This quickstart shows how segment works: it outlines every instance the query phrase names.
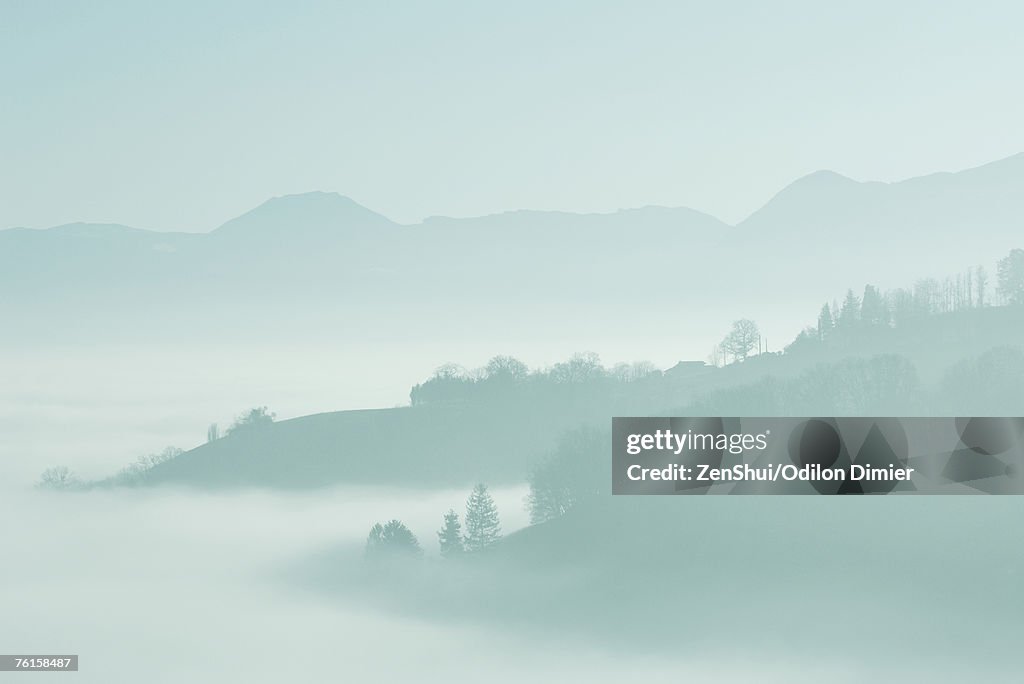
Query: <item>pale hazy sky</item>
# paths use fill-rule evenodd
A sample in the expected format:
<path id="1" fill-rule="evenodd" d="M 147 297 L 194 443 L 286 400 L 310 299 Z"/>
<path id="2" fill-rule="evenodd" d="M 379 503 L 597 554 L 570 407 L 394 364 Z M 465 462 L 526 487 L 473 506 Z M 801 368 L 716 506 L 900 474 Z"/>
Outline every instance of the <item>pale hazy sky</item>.
<path id="1" fill-rule="evenodd" d="M 338 191 L 401 222 L 436 214 L 463 216 L 523 208 L 605 211 L 649 204 L 692 206 L 733 222 L 743 217 L 796 177 L 826 167 L 858 179 L 894 180 L 939 170 L 959 170 L 1024 151 L 1022 2 L 621 2 L 277 2 L 47 2 L 0 0 L 0 227 L 41 227 L 78 220 L 115 222 L 155 229 L 207 230 L 275 195 L 314 190 Z"/>

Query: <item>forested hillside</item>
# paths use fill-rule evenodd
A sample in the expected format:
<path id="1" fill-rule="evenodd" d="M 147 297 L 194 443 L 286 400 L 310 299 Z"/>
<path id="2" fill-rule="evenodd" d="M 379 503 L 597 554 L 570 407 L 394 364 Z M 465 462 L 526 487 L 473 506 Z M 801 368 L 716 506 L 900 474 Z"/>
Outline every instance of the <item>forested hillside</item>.
<path id="1" fill-rule="evenodd" d="M 745 353 L 720 366 L 688 361 L 663 371 L 644 361 L 605 367 L 594 354 L 581 353 L 552 367 L 532 370 L 513 357 L 498 356 L 478 370 L 447 364 L 411 390 L 409 407 L 327 413 L 278 422 L 268 418 L 221 435 L 210 435 L 206 444 L 131 474 L 130 483 L 186 483 L 201 486 L 313 487 L 345 482 L 421 486 L 522 482 L 565 433 L 586 425 L 604 431 L 614 415 L 869 415 L 1024 414 L 1024 351 L 1024 307 L 1019 300 L 1024 274 L 1019 250 L 1000 261 L 998 280 L 989 297 L 1007 304 L 991 307 L 975 280 L 971 297 L 942 298 L 939 283 L 918 283 L 914 288 L 882 294 L 867 285 L 863 299 L 851 291 L 842 304 L 825 304 L 816 321 L 782 352 Z"/>

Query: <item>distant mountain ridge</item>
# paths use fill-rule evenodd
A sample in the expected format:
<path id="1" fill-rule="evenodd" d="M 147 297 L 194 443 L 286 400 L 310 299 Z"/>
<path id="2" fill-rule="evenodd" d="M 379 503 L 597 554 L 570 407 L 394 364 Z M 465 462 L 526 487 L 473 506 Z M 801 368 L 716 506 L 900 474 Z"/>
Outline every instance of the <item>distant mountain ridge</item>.
<path id="1" fill-rule="evenodd" d="M 344 339 L 405 339 L 414 329 L 418 338 L 440 340 L 579 339 L 581 349 L 621 333 L 694 345 L 689 357 L 703 358 L 714 337 L 740 316 L 780 322 L 766 333 L 777 341 L 792 339 L 809 310 L 867 281 L 887 288 L 993 261 L 1024 242 L 1024 154 L 958 173 L 933 174 L 896 183 L 858 182 L 826 170 L 797 179 L 736 227 L 688 208 L 646 207 L 596 215 L 522 210 L 472 218 L 435 217 L 414 225 L 401 225 L 339 194 L 322 192 L 276 197 L 208 233 L 159 233 L 115 225 L 73 224 L 48 230 L 0 230 L 0 292 L 0 314 L 8 323 L 8 338 L 26 341 L 113 338 L 141 341 L 184 335 L 186 339 L 262 339 L 344 335 Z M 659 328 L 623 321 L 665 320 Z"/>
<path id="2" fill-rule="evenodd" d="M 220 233 L 262 232 L 276 228 L 342 225 L 347 227 L 392 228 L 402 225 L 425 226 L 478 222 L 501 223 L 525 219 L 581 219 L 598 220 L 625 216 L 688 220 L 706 226 L 759 228 L 785 209 L 842 201 L 875 201 L 893 196 L 894 191 L 929 195 L 941 191 L 964 189 L 978 190 L 975 186 L 1005 185 L 1008 190 L 1019 190 L 1024 180 L 1024 152 L 979 166 L 955 172 L 942 171 L 889 183 L 878 181 L 858 181 L 830 170 L 819 170 L 799 178 L 783 188 L 764 205 L 736 224 L 729 224 L 709 214 L 692 208 L 651 205 L 608 212 L 590 213 L 521 209 L 470 217 L 430 216 L 415 224 L 400 224 L 337 192 L 314 191 L 277 196 L 213 229 L 209 234 Z M 75 222 L 38 230 L 64 232 L 91 232 L 140 230 L 159 232 L 117 224 Z M 0 232 L 32 230 L 21 228 L 7 228 Z"/>
<path id="3" fill-rule="evenodd" d="M 884 225 L 896 220 L 914 226 L 930 221 L 947 224 L 951 218 L 983 217 L 991 224 L 991 219 L 1019 221 L 1024 211 L 1024 152 L 991 163 L 957 172 L 940 172 L 891 183 L 875 181 L 859 182 L 831 171 L 818 171 L 794 181 L 746 219 L 737 224 L 737 228 L 759 230 L 787 227 L 790 231 L 818 227 L 825 221 L 831 225 Z"/>

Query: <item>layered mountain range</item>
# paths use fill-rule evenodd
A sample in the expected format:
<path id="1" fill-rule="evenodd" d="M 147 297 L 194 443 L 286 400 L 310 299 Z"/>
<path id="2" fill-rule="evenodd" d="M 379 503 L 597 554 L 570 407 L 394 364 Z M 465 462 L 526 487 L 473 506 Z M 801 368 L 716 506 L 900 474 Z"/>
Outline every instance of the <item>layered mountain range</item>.
<path id="1" fill-rule="evenodd" d="M 796 180 L 743 222 L 733 226 L 689 208 L 644 207 L 606 214 L 518 211 L 473 218 L 432 217 L 416 225 L 400 225 L 342 195 L 318 192 L 274 198 L 208 233 L 153 232 L 119 225 L 71 224 L 44 230 L 14 228 L 0 232 L 0 313 L 8 341 L 191 338 L 240 340 L 323 334 L 382 339 L 410 335 L 439 340 L 478 335 L 490 340 L 514 333 L 543 337 L 571 332 L 597 338 L 621 327 L 676 317 L 676 332 L 700 323 L 718 331 L 734 317 L 758 317 L 794 327 L 822 302 L 866 281 L 887 287 L 987 264 L 1024 242 L 1024 153 L 959 173 L 940 173 L 895 183 L 859 182 L 825 170 Z"/>

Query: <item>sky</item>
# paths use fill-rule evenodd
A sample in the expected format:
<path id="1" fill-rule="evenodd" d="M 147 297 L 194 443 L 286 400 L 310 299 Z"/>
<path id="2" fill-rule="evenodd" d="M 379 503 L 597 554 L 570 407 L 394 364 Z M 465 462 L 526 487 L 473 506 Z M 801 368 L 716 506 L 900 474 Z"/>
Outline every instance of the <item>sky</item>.
<path id="1" fill-rule="evenodd" d="M 399 222 L 413 223 L 431 215 L 471 216 L 525 208 L 590 212 L 648 205 L 690 206 L 731 222 L 743 219 L 789 182 L 815 170 L 830 169 L 859 180 L 892 181 L 932 172 L 968 168 L 1024 151 L 1024 89 L 1018 88 L 1024 52 L 1019 36 L 1024 4 L 1009 2 L 702 2 L 287 2 L 45 2 L 0 0 L 0 227 L 44 227 L 77 221 L 112 222 L 159 230 L 207 231 L 277 195 L 319 190 L 339 192 Z"/>

